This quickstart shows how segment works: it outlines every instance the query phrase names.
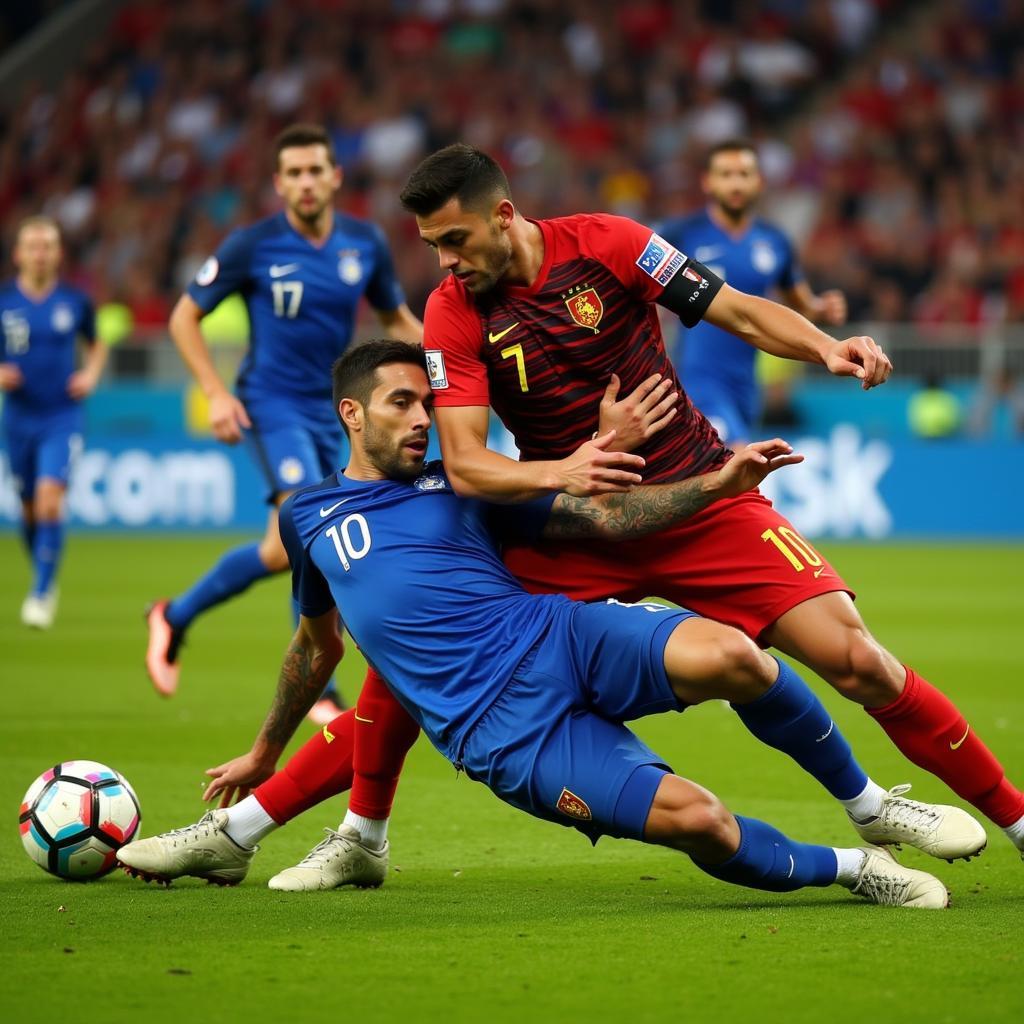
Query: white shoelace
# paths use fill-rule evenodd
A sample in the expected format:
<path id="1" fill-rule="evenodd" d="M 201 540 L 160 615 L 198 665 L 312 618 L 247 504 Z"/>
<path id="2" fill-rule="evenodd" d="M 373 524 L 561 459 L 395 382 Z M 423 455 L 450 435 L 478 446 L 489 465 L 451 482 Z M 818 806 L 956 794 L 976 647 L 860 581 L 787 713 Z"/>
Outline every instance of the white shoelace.
<path id="1" fill-rule="evenodd" d="M 889 790 L 880 817 L 885 824 L 905 827 L 918 832 L 932 831 L 939 824 L 941 815 L 932 808 L 917 801 L 904 798 L 903 794 L 907 793 L 911 788 L 911 784 L 901 784 Z"/>
<path id="2" fill-rule="evenodd" d="M 320 867 L 330 859 L 340 845 L 346 851 L 351 845 L 350 841 L 335 830 L 328 828 L 324 828 L 327 837 L 319 843 L 303 858 L 297 867 Z"/>
<path id="3" fill-rule="evenodd" d="M 903 906 L 911 882 L 883 874 L 875 874 L 865 871 L 860 880 L 852 891 L 857 894 L 865 896 L 871 899 L 879 905 L 894 906 Z"/>

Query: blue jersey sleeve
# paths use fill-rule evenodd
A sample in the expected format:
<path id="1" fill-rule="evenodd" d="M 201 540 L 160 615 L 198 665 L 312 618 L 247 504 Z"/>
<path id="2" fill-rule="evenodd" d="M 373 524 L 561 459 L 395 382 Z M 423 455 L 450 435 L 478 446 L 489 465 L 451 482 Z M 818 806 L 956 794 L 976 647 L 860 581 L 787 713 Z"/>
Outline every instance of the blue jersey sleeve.
<path id="1" fill-rule="evenodd" d="M 79 336 L 90 344 L 94 343 L 97 339 L 96 329 L 95 312 L 92 302 L 87 298 L 83 296 L 78 328 Z"/>
<path id="2" fill-rule="evenodd" d="M 782 258 L 778 281 L 778 286 L 783 289 L 791 288 L 802 280 L 804 276 L 792 243 L 788 236 L 781 232 L 779 233 L 780 249 Z"/>
<path id="3" fill-rule="evenodd" d="M 222 300 L 232 293 L 245 291 L 249 285 L 252 250 L 252 245 L 248 232 L 241 230 L 230 233 L 213 256 L 208 258 L 187 288 L 187 292 L 205 313 L 212 311 Z"/>
<path id="4" fill-rule="evenodd" d="M 279 515 L 279 530 L 292 569 L 292 590 L 301 614 L 309 619 L 319 617 L 335 607 L 335 601 L 325 578 L 313 562 L 307 549 L 301 539 L 294 521 L 293 506 L 294 494 L 282 504 Z"/>
<path id="5" fill-rule="evenodd" d="M 388 244 L 380 228 L 374 225 L 372 235 L 375 247 L 374 272 L 369 282 L 365 293 L 367 300 L 375 309 L 387 312 L 395 310 L 405 302 L 405 295 L 397 278 Z"/>
<path id="6" fill-rule="evenodd" d="M 525 503 L 515 504 L 487 504 L 486 513 L 488 527 L 496 540 L 500 542 L 513 540 L 534 541 L 540 539 L 550 516 L 551 509 L 557 494 L 548 494 Z"/>

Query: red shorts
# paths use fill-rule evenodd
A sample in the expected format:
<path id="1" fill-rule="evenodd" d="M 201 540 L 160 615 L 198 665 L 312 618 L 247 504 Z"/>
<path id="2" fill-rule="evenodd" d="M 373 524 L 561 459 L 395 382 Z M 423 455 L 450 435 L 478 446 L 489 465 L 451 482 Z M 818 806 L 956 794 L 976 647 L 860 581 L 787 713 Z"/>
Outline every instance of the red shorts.
<path id="1" fill-rule="evenodd" d="M 653 596 L 669 600 L 701 615 L 734 626 L 756 639 L 785 612 L 816 595 L 838 591 L 854 594 L 826 560 L 756 491 L 718 501 L 690 519 L 651 536 L 631 541 L 540 542 L 532 546 L 510 546 L 505 553 L 505 564 L 531 593 L 563 593 L 580 600 L 616 599 L 635 602 Z"/>

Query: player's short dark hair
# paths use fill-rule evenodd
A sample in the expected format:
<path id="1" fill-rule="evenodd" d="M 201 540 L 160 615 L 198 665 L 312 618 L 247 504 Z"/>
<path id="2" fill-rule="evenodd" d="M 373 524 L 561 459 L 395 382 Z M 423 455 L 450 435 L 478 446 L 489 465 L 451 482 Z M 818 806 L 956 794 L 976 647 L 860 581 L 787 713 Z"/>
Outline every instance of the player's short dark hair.
<path id="1" fill-rule="evenodd" d="M 498 199 L 509 199 L 511 194 L 507 177 L 493 158 L 475 147 L 462 143 L 456 143 L 439 150 L 422 161 L 411 173 L 399 197 L 404 208 L 415 215 L 426 216 L 435 212 L 453 198 L 457 198 L 464 209 L 477 209 Z"/>
<path id="2" fill-rule="evenodd" d="M 316 145 L 323 145 L 326 149 L 328 159 L 332 166 L 336 165 L 337 161 L 331 137 L 323 126 L 310 123 L 295 123 L 284 128 L 277 136 L 274 141 L 274 160 L 275 168 L 279 166 L 281 153 L 284 149 Z"/>
<path id="3" fill-rule="evenodd" d="M 421 346 L 400 340 L 369 340 L 350 349 L 335 361 L 332 367 L 332 394 L 335 412 L 341 422 L 338 408 L 341 400 L 347 398 L 358 402 L 366 408 L 377 382 L 377 371 L 381 366 L 397 363 L 411 364 L 427 370 L 425 354 Z M 346 425 L 342 422 L 343 429 L 348 433 Z"/>
<path id="4" fill-rule="evenodd" d="M 758 155 L 757 147 L 748 139 L 735 137 L 720 141 L 709 148 L 706 153 L 704 164 L 705 170 L 709 170 L 715 156 L 725 152 L 751 152 L 757 159 Z"/>

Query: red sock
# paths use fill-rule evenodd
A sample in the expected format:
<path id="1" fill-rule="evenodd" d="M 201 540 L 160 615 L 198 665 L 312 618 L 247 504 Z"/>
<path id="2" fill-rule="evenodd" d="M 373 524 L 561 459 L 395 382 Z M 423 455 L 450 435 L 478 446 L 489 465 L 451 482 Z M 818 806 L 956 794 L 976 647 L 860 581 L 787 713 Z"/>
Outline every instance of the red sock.
<path id="1" fill-rule="evenodd" d="M 354 775 L 348 810 L 367 818 L 380 819 L 389 817 L 405 757 L 419 734 L 419 727 L 391 694 L 380 675 L 369 667 L 355 710 L 353 767 Z"/>
<path id="2" fill-rule="evenodd" d="M 911 669 L 906 667 L 906 685 L 899 698 L 884 707 L 864 709 L 876 719 L 897 747 L 909 760 L 940 778 L 957 794 L 972 804 L 999 826 L 1006 827 L 1024 817 L 1024 795 L 1006 779 L 1002 766 L 949 699 Z"/>
<path id="3" fill-rule="evenodd" d="M 309 808 L 350 788 L 354 777 L 352 769 L 354 709 L 349 709 L 337 717 L 304 744 L 275 775 L 255 789 L 254 794 L 267 813 L 281 826 Z"/>

